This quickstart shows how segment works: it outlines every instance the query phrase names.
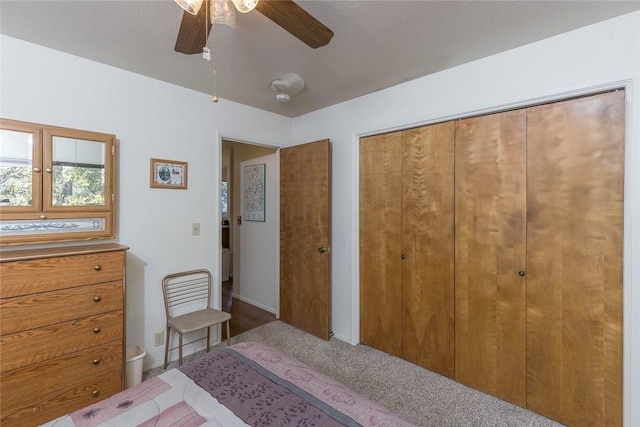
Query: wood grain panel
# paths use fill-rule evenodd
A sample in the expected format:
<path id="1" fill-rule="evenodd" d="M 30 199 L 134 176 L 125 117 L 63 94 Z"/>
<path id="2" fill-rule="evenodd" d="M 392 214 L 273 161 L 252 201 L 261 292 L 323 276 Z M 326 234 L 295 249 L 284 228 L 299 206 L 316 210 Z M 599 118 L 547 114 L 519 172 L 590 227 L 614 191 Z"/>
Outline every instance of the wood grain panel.
<path id="1" fill-rule="evenodd" d="M 528 224 L 527 361 L 527 402 L 530 409 L 569 425 L 600 426 L 620 426 L 622 421 L 622 261 L 624 153 L 624 91 L 600 95 L 535 107 L 528 109 Z"/>
<path id="2" fill-rule="evenodd" d="M 24 406 L 1 412 L 0 423 L 3 427 L 27 427 L 40 425 L 61 416 L 109 397 L 121 391 L 121 375 L 119 371 L 114 371 L 82 380 L 75 385 L 57 393 L 44 400 L 32 405 Z M 98 392 L 98 396 L 94 396 L 94 392 Z"/>
<path id="3" fill-rule="evenodd" d="M 331 321 L 330 314 L 331 296 L 330 292 L 331 238 L 331 153 L 329 140 L 325 140 L 280 149 L 280 319 L 300 329 L 324 339 L 329 339 Z M 321 252 L 319 248 L 325 248 L 325 252 Z"/>
<path id="4" fill-rule="evenodd" d="M 124 272 L 124 251 L 117 252 L 62 256 L 56 257 L 51 255 L 47 258 L 39 259 L 29 259 L 13 262 L 0 262 L 0 275 L 2 279 L 2 287 L 0 287 L 0 297 L 5 298 L 20 295 L 25 295 L 59 289 L 70 288 L 87 284 L 100 283 L 122 279 Z M 24 279 L 29 276 L 29 280 Z"/>
<path id="5" fill-rule="evenodd" d="M 85 348 L 100 345 L 123 338 L 123 311 L 119 311 L 88 317 L 35 329 L 31 329 L 7 335 L 0 336 L 0 372 L 3 372 L 81 350 Z M 94 328 L 100 328 L 100 334 L 94 333 Z"/>
<path id="6" fill-rule="evenodd" d="M 455 172 L 455 233 L 456 321 L 455 344 L 456 353 L 455 374 L 458 381 L 521 406 L 526 405 L 525 364 L 525 344 L 526 280 L 517 273 L 525 270 L 526 228 L 525 110 L 519 110 L 460 120 L 456 125 Z"/>
<path id="7" fill-rule="evenodd" d="M 4 335 L 28 329 L 50 325 L 92 315 L 123 309 L 123 294 L 122 281 L 81 287 L 3 299 L 0 301 L 0 333 Z M 97 297 L 98 301 L 93 299 Z"/>
<path id="8" fill-rule="evenodd" d="M 360 290 L 360 341 L 377 349 L 402 357 L 401 290 L 401 247 L 402 159 L 401 132 L 366 137 L 360 140 L 359 212 L 360 236 L 359 246 Z"/>
<path id="9" fill-rule="evenodd" d="M 120 381 L 122 373 L 122 346 L 120 342 L 115 342 L 108 345 L 92 348 L 76 353 L 49 360 L 20 369 L 2 373 L 0 377 L 0 391 L 2 398 L 0 405 L 1 412 L 23 408 L 30 408 L 44 401 L 54 398 L 69 389 L 75 388 L 77 384 L 101 375 L 110 374 Z M 95 364 L 95 359 L 100 362 Z"/>
<path id="10" fill-rule="evenodd" d="M 402 131 L 402 195 L 401 234 L 403 259 L 401 272 L 402 282 L 402 354 L 404 358 L 428 369 L 450 377 L 454 377 L 454 122 L 447 122 L 409 130 Z"/>

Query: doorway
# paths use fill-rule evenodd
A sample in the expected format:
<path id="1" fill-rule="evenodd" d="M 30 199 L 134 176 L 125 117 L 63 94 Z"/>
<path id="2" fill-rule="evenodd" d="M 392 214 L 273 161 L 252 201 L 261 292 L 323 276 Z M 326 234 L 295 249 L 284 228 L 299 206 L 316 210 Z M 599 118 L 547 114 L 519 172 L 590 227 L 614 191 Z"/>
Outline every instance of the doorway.
<path id="1" fill-rule="evenodd" d="M 242 175 L 242 162 L 251 162 L 251 160 L 273 155 L 277 152 L 276 148 L 223 139 L 222 144 L 221 167 L 222 188 L 221 196 L 221 244 L 223 251 L 221 269 L 222 267 L 222 310 L 231 313 L 230 332 L 231 337 L 246 331 L 270 322 L 276 319 L 276 306 L 272 303 L 255 297 L 251 290 L 251 286 L 247 283 L 243 290 L 243 270 L 247 277 L 255 276 L 256 272 L 250 271 L 251 267 L 243 266 L 241 261 L 242 245 L 241 233 L 243 224 L 247 224 L 242 216 L 242 187 L 241 183 Z M 268 287 L 263 292 L 273 295 L 277 294 L 276 284 L 264 282 L 259 285 Z M 275 247 L 277 243 L 275 238 L 270 237 L 268 242 L 262 242 Z M 267 197 L 271 198 L 276 195 L 267 193 Z M 226 332 L 223 332 L 222 340 L 226 339 Z"/>

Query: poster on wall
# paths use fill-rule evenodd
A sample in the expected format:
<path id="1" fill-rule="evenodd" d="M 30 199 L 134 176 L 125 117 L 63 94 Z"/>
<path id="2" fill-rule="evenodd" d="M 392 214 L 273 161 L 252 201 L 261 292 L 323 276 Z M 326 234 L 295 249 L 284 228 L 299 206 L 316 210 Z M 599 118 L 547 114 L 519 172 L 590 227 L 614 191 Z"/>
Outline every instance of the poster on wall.
<path id="1" fill-rule="evenodd" d="M 265 196 L 266 164 L 244 166 L 244 219 L 250 221 L 265 222 Z"/>

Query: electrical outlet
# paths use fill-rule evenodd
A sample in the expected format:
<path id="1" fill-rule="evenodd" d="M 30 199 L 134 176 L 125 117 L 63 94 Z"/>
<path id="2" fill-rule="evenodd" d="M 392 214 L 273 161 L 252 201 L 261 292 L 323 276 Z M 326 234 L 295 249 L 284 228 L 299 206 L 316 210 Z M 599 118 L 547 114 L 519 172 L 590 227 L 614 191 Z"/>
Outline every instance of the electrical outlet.
<path id="1" fill-rule="evenodd" d="M 162 331 L 155 333 L 154 338 L 154 343 L 156 347 L 158 346 L 162 346 L 164 343 L 164 332 Z"/>
<path id="2" fill-rule="evenodd" d="M 200 235 L 200 223 L 193 223 L 192 226 L 192 235 L 197 236 L 195 235 Z"/>

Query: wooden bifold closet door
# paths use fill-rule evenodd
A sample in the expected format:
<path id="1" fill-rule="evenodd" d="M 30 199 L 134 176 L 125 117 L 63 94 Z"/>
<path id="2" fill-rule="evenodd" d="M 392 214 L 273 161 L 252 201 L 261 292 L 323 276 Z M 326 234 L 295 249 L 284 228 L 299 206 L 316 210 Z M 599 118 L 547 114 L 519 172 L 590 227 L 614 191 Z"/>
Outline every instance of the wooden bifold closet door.
<path id="1" fill-rule="evenodd" d="M 624 147 L 624 90 L 584 98 L 534 107 L 527 109 L 528 134 L 527 145 L 528 214 L 527 219 L 527 406 L 532 410 L 569 425 L 618 426 L 622 424 L 622 350 L 623 282 L 622 278 Z"/>
<path id="2" fill-rule="evenodd" d="M 453 273 L 453 122 L 440 124 L 365 138 L 360 143 L 360 207 L 361 342 L 398 356 L 446 376 L 453 377 L 454 362 Z"/>
<path id="3" fill-rule="evenodd" d="M 455 148 L 456 157 L 455 188 L 455 312 L 456 380 L 521 406 L 526 406 L 525 360 L 526 282 L 524 276 L 526 265 L 526 114 L 523 109 L 467 119 L 457 122 Z"/>

